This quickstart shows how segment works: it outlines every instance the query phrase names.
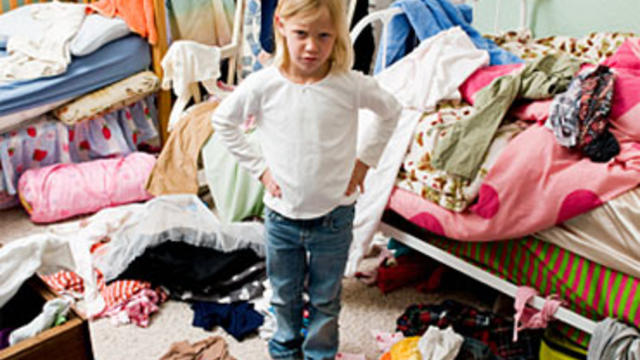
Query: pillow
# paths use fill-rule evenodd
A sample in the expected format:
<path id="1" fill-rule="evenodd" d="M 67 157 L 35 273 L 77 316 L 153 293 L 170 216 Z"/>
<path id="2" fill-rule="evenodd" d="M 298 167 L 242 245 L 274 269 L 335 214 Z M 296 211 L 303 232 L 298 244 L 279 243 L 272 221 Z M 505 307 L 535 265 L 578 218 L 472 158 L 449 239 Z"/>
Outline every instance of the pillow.
<path id="1" fill-rule="evenodd" d="M 130 30 L 126 24 L 122 19 L 116 17 L 112 18 L 108 18 L 98 14 L 92 14 L 86 16 L 77 34 L 71 39 L 70 46 L 71 54 L 77 56 L 82 56 L 87 55 L 109 42 L 129 34 Z M 6 13 L 0 15 L 0 43 L 2 43 L 2 38 L 8 39 L 12 36 L 27 33 L 45 33 L 46 25 L 36 20 L 31 16 L 31 12 L 38 7 L 46 4 L 32 4 L 19 7 Z M 1 49 L 6 46 L 0 46 Z"/>
<path id="2" fill-rule="evenodd" d="M 70 46 L 71 54 L 75 56 L 83 56 L 91 53 L 107 43 L 125 36 L 129 34 L 130 30 L 125 21 L 118 17 L 108 18 L 98 14 L 91 14 L 86 17 L 81 26 L 76 36 L 72 38 Z"/>
<path id="3" fill-rule="evenodd" d="M 68 103 L 54 110 L 53 115 L 67 125 L 73 125 L 83 120 L 113 111 L 124 107 L 140 100 L 150 94 L 158 90 L 159 86 L 159 79 L 155 74 L 149 71 L 143 71 L 115 83 L 79 97 Z"/>
<path id="4" fill-rule="evenodd" d="M 19 199 L 29 214 L 32 221 L 38 223 L 52 222 L 83 214 L 92 213 L 107 207 L 148 200 L 152 196 L 145 191 L 145 183 L 155 163 L 155 156 L 140 152 L 135 152 L 119 158 L 102 159 L 78 163 L 62 163 L 28 170 L 20 177 L 18 185 Z"/>

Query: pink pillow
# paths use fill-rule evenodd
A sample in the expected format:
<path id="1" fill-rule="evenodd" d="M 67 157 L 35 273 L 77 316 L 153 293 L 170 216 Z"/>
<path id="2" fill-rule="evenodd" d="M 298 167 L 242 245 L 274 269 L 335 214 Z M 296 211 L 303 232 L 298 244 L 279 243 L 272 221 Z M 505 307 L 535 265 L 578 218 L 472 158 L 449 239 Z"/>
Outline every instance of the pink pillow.
<path id="1" fill-rule="evenodd" d="M 125 157 L 97 160 L 77 164 L 73 163 L 57 164 L 37 169 L 29 169 L 19 178 L 18 189 L 21 202 L 30 214 L 32 221 L 40 223 L 56 221 L 77 215 L 95 212 L 106 207 L 146 200 L 152 197 L 145 191 L 145 184 L 155 162 L 155 157 L 146 153 L 136 152 Z"/>
<path id="2" fill-rule="evenodd" d="M 640 70 L 640 38 L 632 38 L 626 40 L 618 49 L 614 54 L 606 59 L 602 64 L 619 69 L 622 68 L 632 70 Z"/>
<path id="3" fill-rule="evenodd" d="M 510 110 L 510 114 L 521 120 L 530 121 L 534 121 L 541 125 L 545 123 L 549 115 L 550 110 L 553 98 L 528 102 L 515 106 Z"/>
<path id="4" fill-rule="evenodd" d="M 477 70 L 470 76 L 465 81 L 459 88 L 462 98 L 467 102 L 472 105 L 474 104 L 474 98 L 476 93 L 483 88 L 489 85 L 494 79 L 511 73 L 523 66 L 523 64 L 509 64 L 505 65 L 486 66 Z"/>

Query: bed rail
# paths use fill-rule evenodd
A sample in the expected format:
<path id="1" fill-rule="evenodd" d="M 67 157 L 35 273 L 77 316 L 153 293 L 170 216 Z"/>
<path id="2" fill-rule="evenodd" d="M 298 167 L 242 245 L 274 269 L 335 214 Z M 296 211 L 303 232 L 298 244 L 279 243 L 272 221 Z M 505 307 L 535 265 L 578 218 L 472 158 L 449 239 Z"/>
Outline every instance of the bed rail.
<path id="1" fill-rule="evenodd" d="M 402 10 L 398 7 L 390 7 L 385 9 L 374 11 L 360 20 L 353 28 L 350 33 L 350 37 L 353 44 L 365 27 L 377 21 L 382 22 L 382 27 L 380 39 L 380 43 L 383 54 L 383 59 L 386 59 L 386 52 L 388 40 L 388 30 L 389 24 L 395 15 L 402 14 Z M 523 29 L 528 27 L 527 16 L 527 0 L 520 0 L 520 28 Z M 351 0 L 349 4 L 348 15 L 350 20 L 352 18 L 356 0 Z M 497 27 L 499 15 L 500 0 L 497 0 L 495 20 L 494 26 L 498 32 Z M 473 9 L 476 9 L 478 0 L 471 0 Z M 382 64 L 383 68 L 386 67 L 386 64 Z"/>
<path id="2" fill-rule="evenodd" d="M 499 277 L 449 253 L 416 237 L 387 224 L 381 222 L 380 229 L 384 234 L 393 238 L 420 252 L 489 286 L 511 297 L 515 298 L 517 287 L 516 285 Z M 561 305 L 554 315 L 554 318 L 592 335 L 596 326 L 595 322 Z M 537 309 L 541 310 L 545 302 L 544 298 L 536 296 L 530 304 Z"/>

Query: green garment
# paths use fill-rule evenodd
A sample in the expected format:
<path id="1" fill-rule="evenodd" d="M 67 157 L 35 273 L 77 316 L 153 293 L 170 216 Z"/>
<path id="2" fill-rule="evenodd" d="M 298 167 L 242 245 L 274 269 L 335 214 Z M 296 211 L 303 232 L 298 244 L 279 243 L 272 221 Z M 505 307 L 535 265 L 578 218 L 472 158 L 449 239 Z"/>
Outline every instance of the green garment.
<path id="1" fill-rule="evenodd" d="M 498 78 L 477 93 L 474 108 L 474 113 L 469 117 L 454 123 L 446 134 L 436 145 L 432 154 L 431 164 L 436 168 L 468 178 L 474 178 L 491 143 L 497 130 L 509 108 L 516 98 L 537 99 L 549 98 L 558 93 L 565 91 L 574 75 L 579 69 L 579 61 L 563 54 L 551 54 L 527 64 L 524 69 L 516 74 L 508 75 Z"/>
<path id="2" fill-rule="evenodd" d="M 218 216 L 222 221 L 231 222 L 240 221 L 251 216 L 261 216 L 264 209 L 263 199 L 264 191 L 264 186 L 245 169 L 241 167 L 235 157 L 229 153 L 215 133 L 203 147 L 201 152 L 205 170 L 206 180 L 213 198 Z M 249 142 L 259 149 L 256 139 L 256 132 L 245 133 Z"/>

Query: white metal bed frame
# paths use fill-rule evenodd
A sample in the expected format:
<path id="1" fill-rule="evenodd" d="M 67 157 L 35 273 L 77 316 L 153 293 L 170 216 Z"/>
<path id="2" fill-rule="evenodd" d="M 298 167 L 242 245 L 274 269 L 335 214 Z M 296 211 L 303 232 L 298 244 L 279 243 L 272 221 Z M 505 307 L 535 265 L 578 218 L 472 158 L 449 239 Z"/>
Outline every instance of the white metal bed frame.
<path id="1" fill-rule="evenodd" d="M 514 298 L 518 287 L 512 283 L 492 274 L 433 245 L 389 224 L 382 222 L 379 229 L 385 234 L 432 258 L 457 270 L 505 294 Z M 402 13 L 401 9 L 397 7 L 390 8 L 373 12 L 362 19 L 356 24 L 350 34 L 352 43 L 366 26 L 376 21 L 382 21 L 381 43 L 383 54 L 383 59 L 386 58 L 387 35 L 389 23 L 394 16 Z M 595 322 L 565 307 L 560 307 L 555 314 L 554 318 L 592 335 L 595 328 Z M 521 0 L 520 19 L 520 28 L 526 28 L 527 20 L 527 0 Z M 529 304 L 538 309 L 542 309 L 545 299 L 537 295 Z M 356 0 L 351 0 L 349 7 L 349 15 L 352 16 L 354 6 Z M 477 0 L 473 0 L 475 6 Z M 496 6 L 500 6 L 499 0 Z M 495 14 L 498 15 L 498 9 Z"/>

